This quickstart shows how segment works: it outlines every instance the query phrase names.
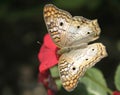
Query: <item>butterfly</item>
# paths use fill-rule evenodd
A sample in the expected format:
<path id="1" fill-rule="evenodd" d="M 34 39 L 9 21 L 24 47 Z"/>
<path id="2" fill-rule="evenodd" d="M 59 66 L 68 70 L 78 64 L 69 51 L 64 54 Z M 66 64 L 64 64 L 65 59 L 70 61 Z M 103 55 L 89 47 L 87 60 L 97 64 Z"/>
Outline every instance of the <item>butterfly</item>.
<path id="1" fill-rule="evenodd" d="M 83 76 L 87 69 L 92 67 L 93 66 L 103 58 L 107 56 L 107 54 L 105 46 L 101 43 L 97 43 L 89 44 L 89 42 L 91 42 L 99 38 L 99 37 L 101 30 L 97 21 L 97 19 L 93 20 L 90 20 L 81 16 L 74 16 L 74 17 L 68 12 L 64 10 L 57 8 L 55 5 L 51 4 L 46 4 L 43 11 L 44 15 L 44 19 L 49 33 L 53 41 L 57 46 L 57 47 L 61 49 L 57 53 L 61 55 L 58 62 L 58 67 L 61 81 L 63 86 L 67 91 L 71 91 L 75 89 L 78 83 L 80 77 L 81 78 Z"/>

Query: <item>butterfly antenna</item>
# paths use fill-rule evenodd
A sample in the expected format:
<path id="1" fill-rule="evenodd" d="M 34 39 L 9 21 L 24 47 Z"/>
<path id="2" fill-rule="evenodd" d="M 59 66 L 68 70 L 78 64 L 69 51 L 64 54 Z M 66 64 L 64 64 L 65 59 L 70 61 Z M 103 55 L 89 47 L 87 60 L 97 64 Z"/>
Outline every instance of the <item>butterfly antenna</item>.
<path id="1" fill-rule="evenodd" d="M 41 45 L 41 42 L 39 41 L 37 41 L 37 44 Z"/>

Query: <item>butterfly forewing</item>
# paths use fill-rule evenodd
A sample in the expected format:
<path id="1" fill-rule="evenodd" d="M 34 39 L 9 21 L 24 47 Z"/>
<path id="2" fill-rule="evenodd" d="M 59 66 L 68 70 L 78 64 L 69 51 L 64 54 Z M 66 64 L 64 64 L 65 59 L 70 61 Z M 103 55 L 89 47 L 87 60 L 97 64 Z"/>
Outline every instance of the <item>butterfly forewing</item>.
<path id="1" fill-rule="evenodd" d="M 44 9 L 44 17 L 48 31 L 50 34 L 52 39 L 59 48 L 60 46 L 60 48 L 64 46 L 65 45 L 67 33 L 69 31 L 67 31 L 71 23 L 71 20 L 72 16 L 70 15 L 71 14 L 63 10 L 59 9 L 55 6 L 51 4 L 49 4 L 45 6 Z"/>
<path id="2" fill-rule="evenodd" d="M 96 43 L 94 44 L 88 45 L 88 47 L 86 48 L 75 50 L 73 50 L 67 53 L 65 53 L 61 56 L 58 64 L 60 75 L 62 82 L 63 86 L 67 91 L 71 91 L 77 86 L 79 78 L 84 75 L 84 74 L 86 70 L 94 65 L 103 58 L 107 56 L 107 55 L 104 45 L 103 45 L 100 43 Z"/>

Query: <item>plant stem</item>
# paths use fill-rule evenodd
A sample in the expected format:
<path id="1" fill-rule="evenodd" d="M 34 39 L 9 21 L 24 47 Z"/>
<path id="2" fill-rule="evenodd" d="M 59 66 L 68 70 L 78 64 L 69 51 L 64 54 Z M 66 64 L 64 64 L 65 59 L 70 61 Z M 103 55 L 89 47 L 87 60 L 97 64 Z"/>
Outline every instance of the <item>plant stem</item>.
<path id="1" fill-rule="evenodd" d="M 104 85 L 102 84 L 94 78 L 92 77 L 87 73 L 86 72 L 86 76 L 99 85 L 111 95 L 112 95 L 112 90 L 108 88 Z"/>

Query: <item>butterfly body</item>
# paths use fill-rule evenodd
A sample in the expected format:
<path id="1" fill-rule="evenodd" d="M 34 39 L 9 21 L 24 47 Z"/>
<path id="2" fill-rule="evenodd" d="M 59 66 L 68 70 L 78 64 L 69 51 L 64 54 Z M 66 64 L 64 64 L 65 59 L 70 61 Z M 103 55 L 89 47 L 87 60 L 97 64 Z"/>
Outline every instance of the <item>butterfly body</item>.
<path id="1" fill-rule="evenodd" d="M 99 26 L 97 22 L 97 20 L 90 20 L 85 18 L 81 16 L 76 16 L 72 17 L 72 16 L 69 12 L 62 10 L 51 4 L 47 4 L 44 8 L 44 20 L 45 20 L 48 31 L 53 41 L 60 49 L 58 52 L 61 55 L 59 59 L 58 66 L 60 74 L 60 76 L 63 86 L 67 91 L 71 91 L 77 86 L 79 78 L 82 77 L 87 69 L 93 66 L 99 61 L 103 58 L 107 56 L 107 53 L 104 45 L 100 43 L 96 43 L 89 45 L 87 44 L 90 42 L 95 40 L 99 38 L 100 32 L 101 31 Z"/>

